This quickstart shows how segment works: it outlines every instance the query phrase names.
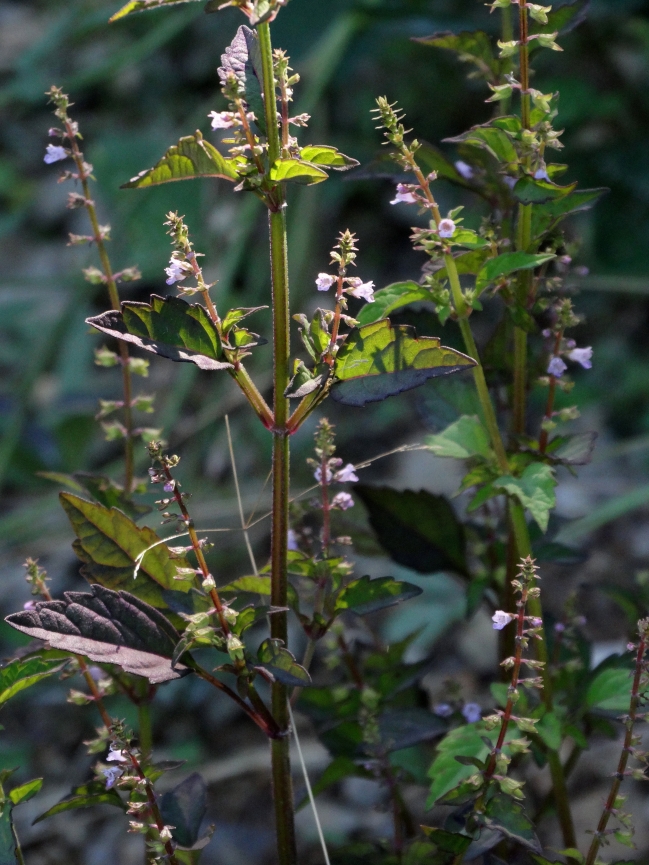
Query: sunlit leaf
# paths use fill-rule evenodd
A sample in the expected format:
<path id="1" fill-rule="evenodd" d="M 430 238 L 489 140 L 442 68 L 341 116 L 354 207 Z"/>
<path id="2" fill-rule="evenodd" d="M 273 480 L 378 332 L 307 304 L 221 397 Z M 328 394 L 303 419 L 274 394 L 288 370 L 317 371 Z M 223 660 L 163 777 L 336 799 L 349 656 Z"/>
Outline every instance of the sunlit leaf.
<path id="1" fill-rule="evenodd" d="M 350 405 L 361 406 L 416 387 L 432 377 L 457 372 L 475 365 L 474 360 L 458 351 L 441 345 L 437 337 L 417 337 L 415 329 L 405 325 L 393 326 L 387 318 L 377 322 L 354 329 L 338 351 L 334 368 L 337 381 L 332 388 L 332 396 L 336 401 Z"/>
<path id="2" fill-rule="evenodd" d="M 233 74 L 237 79 L 249 110 L 255 115 L 255 123 L 262 133 L 266 134 L 265 114 L 262 93 L 263 69 L 257 32 L 242 24 L 238 29 L 232 41 L 221 56 L 221 65 L 218 70 L 219 77 L 222 87 L 226 84 L 229 75 Z"/>
<path id="3" fill-rule="evenodd" d="M 181 663 L 172 668 L 171 658 L 180 636 L 166 618 L 154 608 L 127 592 L 115 592 L 94 584 L 91 593 L 65 592 L 63 600 L 36 602 L 34 608 L 9 615 L 6 620 L 11 626 L 33 638 L 45 641 L 54 648 L 85 656 L 96 662 L 116 664 L 127 671 L 148 678 L 153 684 L 178 678 L 187 670 Z"/>
<path id="4" fill-rule="evenodd" d="M 492 453 L 488 434 L 479 418 L 475 416 L 468 416 L 464 415 L 441 432 L 427 437 L 425 446 L 435 455 L 441 457 L 450 457 L 460 459 L 465 459 L 475 456 L 480 456 L 487 459 L 491 457 Z"/>
<path id="5" fill-rule="evenodd" d="M 186 559 L 173 559 L 166 545 L 158 542 L 159 538 L 150 527 L 139 527 L 117 508 L 109 509 L 69 493 L 60 493 L 60 500 L 77 536 L 73 548 L 84 564 L 81 570 L 83 576 L 91 583 L 98 583 L 106 588 L 116 590 L 125 589 L 147 603 L 159 608 L 167 607 L 163 597 L 163 589 L 187 592 L 193 584 L 192 578 L 176 579 L 178 566 L 188 566 Z M 137 558 L 150 547 L 152 547 L 142 558 L 137 580 L 133 577 Z"/>
<path id="6" fill-rule="evenodd" d="M 15 805 L 25 802 L 34 797 L 42 789 L 43 783 L 43 778 L 37 778 L 12 789 L 9 794 L 12 803 Z"/>
<path id="7" fill-rule="evenodd" d="M 0 706 L 17 694 L 59 671 L 66 662 L 59 659 L 45 659 L 38 656 L 33 656 L 23 659 L 17 659 L 0 668 Z"/>
<path id="8" fill-rule="evenodd" d="M 314 165 L 329 168 L 340 171 L 349 169 L 359 165 L 358 161 L 339 152 L 335 147 L 324 145 L 308 145 L 299 149 L 301 159 Z"/>
<path id="9" fill-rule="evenodd" d="M 544 254 L 531 254 L 523 252 L 511 252 L 502 254 L 487 261 L 480 270 L 476 279 L 475 289 L 479 293 L 485 290 L 492 282 L 501 277 L 507 276 L 513 272 L 535 268 L 555 258 L 554 254 L 550 253 Z"/>
<path id="10" fill-rule="evenodd" d="M 194 135 L 181 138 L 177 144 L 170 147 L 160 161 L 152 168 L 142 171 L 122 186 L 122 188 L 146 188 L 170 182 L 205 177 L 221 178 L 233 181 L 237 178 L 234 160 L 224 158 L 214 146 L 203 138 L 201 132 L 197 130 Z"/>
<path id="11" fill-rule="evenodd" d="M 519 500 L 523 507 L 528 510 L 543 532 L 547 530 L 550 512 L 555 506 L 556 500 L 555 491 L 556 481 L 552 467 L 541 463 L 532 463 L 526 467 L 521 477 L 503 476 L 493 482 L 494 489 L 501 489 Z"/>
<path id="12" fill-rule="evenodd" d="M 232 367 L 229 363 L 222 360 L 223 354 L 220 336 L 204 307 L 199 304 L 189 304 L 174 296 L 163 297 L 152 295 L 150 304 L 128 301 L 122 303 L 121 311 L 111 310 L 98 316 L 87 319 L 87 323 L 104 333 L 133 344 L 147 351 L 177 362 L 191 362 L 203 370 L 219 370 Z"/>
<path id="13" fill-rule="evenodd" d="M 399 603 L 421 594 L 423 590 L 419 587 L 409 583 L 395 580 L 389 576 L 372 580 L 369 576 L 364 576 L 347 585 L 338 596 L 335 606 L 335 614 L 348 610 L 362 616 Z"/>
<path id="14" fill-rule="evenodd" d="M 190 2 L 195 2 L 195 0 L 130 0 L 113 15 L 109 20 L 110 24 L 132 13 L 144 11 Z"/>
<path id="15" fill-rule="evenodd" d="M 487 151 L 498 161 L 508 166 L 515 166 L 519 160 L 517 152 L 511 137 L 504 129 L 500 128 L 493 123 L 476 126 L 456 137 L 445 139 L 448 143 L 466 143 Z"/>
<path id="16" fill-rule="evenodd" d="M 295 158 L 283 158 L 278 160 L 271 166 L 270 173 L 270 179 L 275 182 L 294 182 L 305 185 L 310 185 L 322 182 L 328 178 L 327 173 L 317 166 L 304 160 Z"/>
<path id="17" fill-rule="evenodd" d="M 445 497 L 435 495 L 424 490 L 416 492 L 410 490 L 400 491 L 387 487 L 372 487 L 358 484 L 354 489 L 368 509 L 370 522 L 381 544 L 396 562 L 424 574 L 447 570 L 467 575 L 466 542 L 463 525 L 458 519 L 451 505 Z"/>
<path id="18" fill-rule="evenodd" d="M 283 645 L 282 640 L 272 639 L 267 639 L 259 646 L 258 655 L 259 663 L 281 683 L 290 687 L 304 687 L 311 684 L 311 678 L 306 669 L 296 662 L 295 658 Z"/>
<path id="19" fill-rule="evenodd" d="M 33 822 L 37 823 L 56 814 L 70 810 L 89 807 L 100 804 L 110 804 L 125 810 L 124 803 L 115 789 L 107 789 L 104 782 L 98 779 L 75 788 L 72 792 L 58 803 L 37 817 Z"/>
<path id="20" fill-rule="evenodd" d="M 431 300 L 431 294 L 430 290 L 412 281 L 406 281 L 393 284 L 374 293 L 374 302 L 365 304 L 360 311 L 357 318 L 361 325 L 366 325 L 387 317 L 393 311 L 414 302 Z"/>

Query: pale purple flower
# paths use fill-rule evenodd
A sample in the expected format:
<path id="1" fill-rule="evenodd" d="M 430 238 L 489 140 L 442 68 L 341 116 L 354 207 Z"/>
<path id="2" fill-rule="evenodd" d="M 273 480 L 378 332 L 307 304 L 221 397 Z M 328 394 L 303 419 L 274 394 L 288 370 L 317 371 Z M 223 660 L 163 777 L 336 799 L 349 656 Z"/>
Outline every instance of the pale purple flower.
<path id="1" fill-rule="evenodd" d="M 23 604 L 23 609 L 26 610 L 31 610 L 35 609 L 36 603 L 34 600 L 29 600 Z"/>
<path id="2" fill-rule="evenodd" d="M 531 626 L 537 628 L 542 626 L 543 622 L 542 618 L 540 617 L 530 616 L 531 617 L 527 617 L 529 622 Z"/>
<path id="3" fill-rule="evenodd" d="M 345 492 L 338 492 L 331 501 L 331 507 L 340 509 L 341 510 L 346 510 L 354 506 L 354 501 L 351 495 Z"/>
<path id="4" fill-rule="evenodd" d="M 354 464 L 349 463 L 335 473 L 335 480 L 340 483 L 356 482 L 360 479 L 356 476 Z"/>
<path id="5" fill-rule="evenodd" d="M 397 191 L 394 199 L 389 203 L 394 205 L 401 203 L 413 204 L 419 202 L 416 196 L 407 185 L 400 183 L 397 186 Z"/>
<path id="6" fill-rule="evenodd" d="M 104 671 L 100 668 L 93 665 L 88 668 L 88 671 L 95 682 L 98 682 L 105 677 Z"/>
<path id="7" fill-rule="evenodd" d="M 175 480 L 170 480 L 165 483 L 163 488 L 165 492 L 169 492 L 170 493 L 174 491 L 176 483 Z"/>
<path id="8" fill-rule="evenodd" d="M 464 705 L 461 711 L 467 723 L 474 723 L 481 720 L 481 707 L 478 703 L 470 702 Z"/>
<path id="9" fill-rule="evenodd" d="M 550 181 L 550 178 L 545 167 L 543 167 L 536 170 L 534 174 L 534 178 L 547 181 Z"/>
<path id="10" fill-rule="evenodd" d="M 559 357 L 556 356 L 551 358 L 547 368 L 547 373 L 557 378 L 561 377 L 566 370 L 567 366 L 563 360 Z"/>
<path id="11" fill-rule="evenodd" d="M 511 189 L 513 189 L 517 182 L 517 178 L 507 175 L 506 174 L 503 178 L 504 183 Z"/>
<path id="12" fill-rule="evenodd" d="M 567 356 L 569 359 L 578 363 L 585 369 L 592 369 L 592 362 L 591 360 L 593 353 L 592 347 L 585 347 L 583 348 L 575 348 L 569 352 Z"/>
<path id="13" fill-rule="evenodd" d="M 492 617 L 493 627 L 496 630 L 501 630 L 512 621 L 514 620 L 515 616 L 510 613 L 500 610 L 496 610 Z"/>
<path id="14" fill-rule="evenodd" d="M 473 168 L 467 163 L 461 160 L 459 160 L 454 163 L 455 167 L 460 175 L 465 179 L 472 179 L 474 175 Z"/>
<path id="15" fill-rule="evenodd" d="M 446 218 L 440 221 L 438 228 L 438 233 L 441 238 L 450 238 L 455 234 L 456 226 L 453 220 Z"/>
<path id="16" fill-rule="evenodd" d="M 69 153 L 64 147 L 51 144 L 48 144 L 46 148 L 46 153 L 44 157 L 44 162 L 49 164 L 66 159 L 69 155 Z"/>
<path id="17" fill-rule="evenodd" d="M 117 762 L 119 763 L 128 762 L 128 758 L 126 757 L 121 749 L 115 748 L 114 743 L 111 743 L 108 754 L 106 758 L 107 762 Z"/>
<path id="18" fill-rule="evenodd" d="M 561 622 L 557 622 L 556 624 L 555 622 L 554 628 L 555 632 L 559 633 L 563 633 L 566 629 L 566 628 L 565 624 Z"/>
<path id="19" fill-rule="evenodd" d="M 318 291 L 327 291 L 336 281 L 336 277 L 325 273 L 319 273 L 316 280 L 316 284 Z"/>
<path id="20" fill-rule="evenodd" d="M 213 111 L 208 114 L 208 116 L 211 120 L 211 126 L 213 130 L 222 129 L 226 129 L 230 128 L 234 125 L 234 121 L 231 112 L 219 112 Z"/>
<path id="21" fill-rule="evenodd" d="M 299 551 L 299 548 L 295 531 L 292 529 L 288 529 L 287 536 L 287 549 L 290 551 Z"/>
<path id="22" fill-rule="evenodd" d="M 313 474 L 315 478 L 318 483 L 322 483 L 322 471 L 321 466 L 318 466 Z M 333 478 L 333 475 L 330 467 L 327 465 L 325 473 L 326 483 L 330 484 Z"/>
<path id="23" fill-rule="evenodd" d="M 172 256 L 170 260 L 169 265 L 165 270 L 168 277 L 165 284 L 172 285 L 176 282 L 184 280 L 188 275 L 191 270 L 191 266 L 184 262 L 180 261 L 176 258 Z"/>
<path id="24" fill-rule="evenodd" d="M 443 718 L 448 717 L 453 714 L 453 708 L 447 703 L 438 703 L 433 708 L 433 713 L 438 716 Z"/>
<path id="25" fill-rule="evenodd" d="M 106 779 L 106 789 L 110 789 L 114 786 L 116 782 L 123 774 L 123 770 L 116 766 L 102 770 L 103 773 Z"/>
<path id="26" fill-rule="evenodd" d="M 357 298 L 366 300 L 368 302 L 374 302 L 374 284 L 372 280 L 364 284 L 360 278 L 353 278 L 349 280 L 350 286 L 346 289 L 347 293 Z"/>

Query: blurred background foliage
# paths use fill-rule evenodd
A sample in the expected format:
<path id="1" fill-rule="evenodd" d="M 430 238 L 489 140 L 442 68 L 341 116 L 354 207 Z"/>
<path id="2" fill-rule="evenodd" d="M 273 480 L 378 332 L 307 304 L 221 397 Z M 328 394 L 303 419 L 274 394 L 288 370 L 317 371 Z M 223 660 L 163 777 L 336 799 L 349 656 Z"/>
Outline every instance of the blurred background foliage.
<path id="1" fill-rule="evenodd" d="M 115 268 L 140 265 L 143 280 L 126 286 L 123 295 L 142 300 L 165 291 L 163 269 L 171 252 L 162 224 L 170 208 L 186 215 L 220 308 L 270 303 L 266 220 L 259 202 L 215 183 L 174 184 L 147 191 L 119 190 L 120 184 L 154 163 L 177 138 L 200 128 L 208 135 L 207 112 L 224 108 L 215 69 L 241 18 L 235 11 L 206 16 L 198 3 L 106 24 L 117 5 L 101 0 L 0 0 L 0 482 L 3 491 L 0 509 L 0 607 L 4 616 L 29 598 L 20 566 L 26 555 L 39 556 L 53 578 L 54 593 L 81 585 L 68 525 L 57 504 L 57 487 L 38 473 L 89 470 L 119 475 L 120 443 L 105 442 L 94 418 L 97 397 L 119 398 L 119 377 L 92 364 L 99 337 L 89 333 L 83 318 L 108 306 L 101 289 L 84 282 L 79 269 L 95 262 L 93 249 L 66 246 L 67 232 L 85 233 L 84 212 L 67 210 L 57 168 L 42 164 L 48 129 L 54 123 L 43 93 L 54 83 L 70 93 L 97 181 L 94 190 L 102 221 L 112 224 L 111 254 Z M 578 215 L 568 226 L 574 262 L 589 273 L 570 278 L 582 290 L 576 305 L 586 315 L 578 343 L 594 345 L 594 370 L 578 374 L 572 402 L 581 403 L 584 427 L 600 432 L 600 455 L 577 483 L 567 476 L 559 490 L 560 517 L 585 519 L 563 528 L 567 538 L 588 540 L 589 560 L 579 568 L 554 570 L 557 606 L 573 587 L 634 579 L 649 555 L 649 374 L 649 4 L 643 0 L 592 0 L 586 22 L 561 40 L 565 53 L 546 52 L 536 60 L 539 89 L 561 91 L 558 126 L 564 128 L 562 160 L 582 187 L 607 186 L 611 191 L 594 210 Z M 360 161 L 364 169 L 313 188 L 293 190 L 289 215 L 293 310 L 309 312 L 318 304 L 314 283 L 338 231 L 348 227 L 360 236 L 359 275 L 381 287 L 400 278 L 418 278 L 421 261 L 408 242 L 413 212 L 389 204 L 394 184 L 376 164 L 380 138 L 369 113 L 378 94 L 398 99 L 418 137 L 436 143 L 490 117 L 482 87 L 452 55 L 409 41 L 441 30 L 484 29 L 497 36 L 498 18 L 476 0 L 293 0 L 274 26 L 274 43 L 287 49 L 303 79 L 296 92 L 296 110 L 313 114 L 307 141 L 333 144 Z M 238 518 L 223 418 L 230 415 L 246 513 L 264 514 L 268 501 L 269 440 L 227 378 L 156 360 L 140 390 L 157 394 L 156 413 L 142 420 L 159 429 L 182 459 L 179 473 L 201 527 L 235 527 Z M 265 743 L 221 701 L 209 699 L 200 683 L 183 680 L 162 691 L 156 701 L 156 746 L 164 755 L 206 765 L 218 838 L 205 862 L 252 865 L 272 860 Z M 0 762 L 48 778 L 34 815 L 85 778 L 89 762 L 81 741 L 93 731 L 91 714 L 65 703 L 65 686 L 50 683 L 3 710 Z M 459 675 L 468 697 L 478 697 L 492 671 L 475 642 L 492 638 L 479 616 L 448 638 L 448 626 L 464 616 L 464 592 L 446 575 L 423 578 L 405 574 L 426 587 L 422 602 L 377 625 L 390 640 L 423 624 L 423 648 L 436 647 L 429 688 L 432 698 L 446 675 Z M 328 405 L 343 458 L 356 463 L 421 437 L 451 420 L 433 382 L 363 411 Z M 101 809 L 26 829 L 28 863 L 129 863 L 133 848 L 122 821 L 107 822 Z M 362 480 L 449 493 L 457 486 L 454 467 L 424 454 L 385 458 L 365 471 Z M 385 820 L 368 785 L 351 784 L 322 805 L 331 832 L 343 838 L 381 830 Z M 348 520 L 364 572 L 402 576 L 403 569 L 382 560 L 359 501 Z M 246 572 L 247 564 L 240 533 L 220 534 L 211 562 L 221 582 Z M 623 639 L 625 627 L 602 594 L 584 593 L 589 619 L 600 640 Z M 294 440 L 293 488 L 297 493 L 311 483 L 304 460 L 311 447 L 310 424 Z M 441 335 L 446 344 L 459 345 L 453 322 L 440 329 L 432 313 L 424 309 L 402 315 L 422 333 Z M 480 221 L 475 201 L 440 182 L 441 210 L 464 203 L 468 225 Z M 270 345 L 256 350 L 251 369 L 262 387 L 269 385 Z M 261 521 L 252 532 L 260 560 L 267 554 L 267 524 Z M 327 762 L 314 740 L 306 746 L 315 772 Z M 19 636 L 3 627 L 5 655 L 16 647 Z M 313 828 L 303 812 L 302 841 L 308 851 Z M 253 324 L 268 336 L 270 317 L 261 312 Z M 127 716 L 130 707 L 114 698 L 113 714 Z M 141 448 L 138 473 L 145 474 L 148 459 Z"/>

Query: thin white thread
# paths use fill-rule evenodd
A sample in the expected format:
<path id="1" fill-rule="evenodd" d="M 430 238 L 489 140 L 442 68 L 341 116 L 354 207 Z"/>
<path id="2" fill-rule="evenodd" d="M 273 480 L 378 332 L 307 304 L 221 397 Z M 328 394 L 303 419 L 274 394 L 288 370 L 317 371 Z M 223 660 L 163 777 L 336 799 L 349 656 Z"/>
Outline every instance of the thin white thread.
<path id="1" fill-rule="evenodd" d="M 248 553 L 255 576 L 258 576 L 258 570 L 251 545 L 244 515 L 236 466 L 230 429 L 229 418 L 228 414 L 225 414 L 225 421 L 230 457 L 237 498 L 241 524 Z"/>

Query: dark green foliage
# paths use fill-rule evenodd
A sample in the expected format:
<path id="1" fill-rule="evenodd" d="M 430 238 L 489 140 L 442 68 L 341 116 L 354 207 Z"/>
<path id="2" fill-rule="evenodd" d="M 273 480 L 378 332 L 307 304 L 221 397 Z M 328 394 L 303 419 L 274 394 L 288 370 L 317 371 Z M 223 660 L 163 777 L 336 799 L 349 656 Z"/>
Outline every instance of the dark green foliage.
<path id="1" fill-rule="evenodd" d="M 67 796 L 58 803 L 37 817 L 34 821 L 34 824 L 61 812 L 94 806 L 100 804 L 109 804 L 124 810 L 124 802 L 115 789 L 106 789 L 105 781 L 97 779 L 77 787 Z"/>
<path id="2" fill-rule="evenodd" d="M 304 687 L 311 684 L 311 679 L 307 671 L 301 665 L 297 663 L 294 656 L 285 648 L 280 640 L 269 638 L 262 643 L 258 650 L 258 661 L 272 676 L 283 684 L 293 687 Z"/>
<path id="3" fill-rule="evenodd" d="M 199 839 L 201 825 L 207 810 L 207 786 L 199 773 L 194 773 L 162 796 L 160 802 L 160 810 L 166 824 L 173 826 L 173 838 L 182 848 L 192 848 Z"/>
<path id="4" fill-rule="evenodd" d="M 365 576 L 348 584 L 338 596 L 336 601 L 335 612 L 339 613 L 348 610 L 359 615 L 365 615 L 400 603 L 422 593 L 422 588 L 406 582 L 397 581 L 390 577 L 379 578 L 373 580 L 369 577 Z"/>

